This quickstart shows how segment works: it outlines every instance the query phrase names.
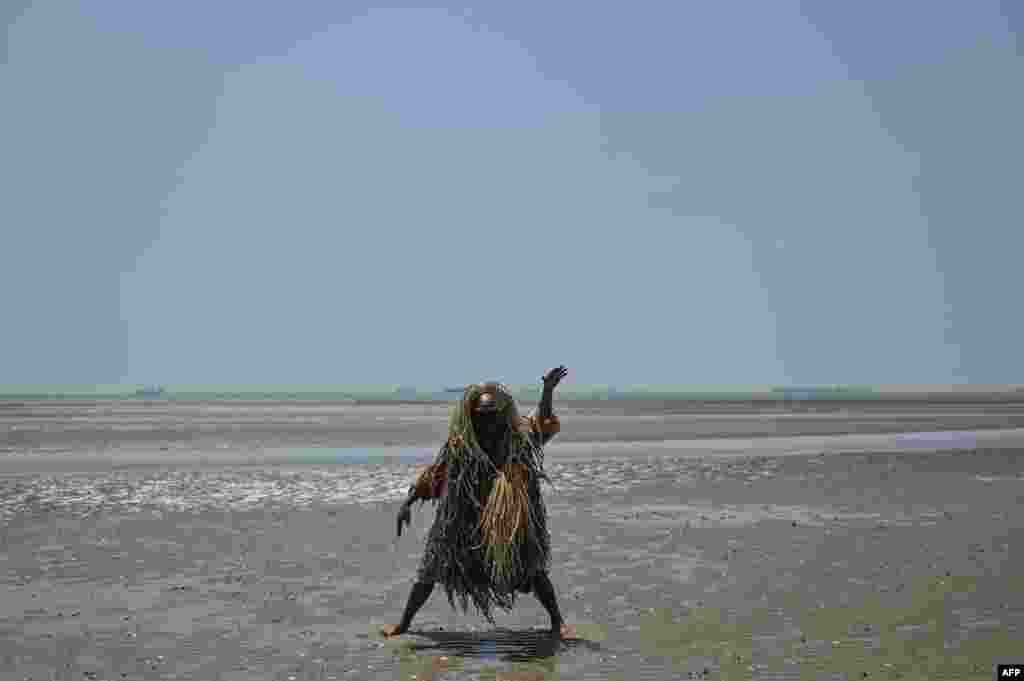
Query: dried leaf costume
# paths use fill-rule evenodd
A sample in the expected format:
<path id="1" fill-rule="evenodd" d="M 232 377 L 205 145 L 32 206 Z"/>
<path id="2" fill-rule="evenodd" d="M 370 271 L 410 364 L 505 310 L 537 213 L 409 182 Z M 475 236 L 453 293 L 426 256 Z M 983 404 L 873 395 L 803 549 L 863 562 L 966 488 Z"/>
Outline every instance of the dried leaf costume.
<path id="1" fill-rule="evenodd" d="M 543 447 L 561 428 L 553 413 L 543 420 L 535 416 L 520 417 L 515 401 L 501 385 L 493 384 L 468 385 L 460 402 L 453 407 L 448 436 L 433 464 L 423 469 L 413 486 L 418 499 L 435 501 L 437 510 L 418 575 L 420 582 L 441 582 L 453 609 L 457 598 L 464 613 L 470 601 L 487 620 L 493 623 L 492 609 L 496 606 L 506 611 L 512 609 L 517 591 L 528 594 L 533 576 L 549 568 L 550 538 L 547 528 L 547 513 L 540 492 L 540 481 L 548 479 L 543 470 Z M 506 426 L 502 440 L 491 455 L 482 448 L 472 423 L 473 410 L 485 393 L 497 400 L 497 409 Z"/>

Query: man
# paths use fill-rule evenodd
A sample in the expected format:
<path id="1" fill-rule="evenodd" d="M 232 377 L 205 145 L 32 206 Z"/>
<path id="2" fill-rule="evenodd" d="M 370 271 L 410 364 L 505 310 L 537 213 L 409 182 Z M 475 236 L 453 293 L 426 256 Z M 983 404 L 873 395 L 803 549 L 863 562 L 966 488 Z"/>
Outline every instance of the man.
<path id="1" fill-rule="evenodd" d="M 570 639 L 575 631 L 563 621 L 548 572 L 550 545 L 545 508 L 540 493 L 540 479 L 547 479 L 543 471 L 543 446 L 561 430 L 552 405 L 554 390 L 568 372 L 560 365 L 543 376 L 543 392 L 535 414 L 520 418 L 515 401 L 504 387 L 495 382 L 468 386 L 452 412 L 448 438 L 441 448 L 434 463 L 421 473 L 398 512 L 397 535 L 411 522 L 411 504 L 433 499 L 439 506 L 418 573 L 400 623 L 380 628 L 384 636 L 404 634 L 439 580 L 444 585 L 450 605 L 454 608 L 456 595 L 466 613 L 469 600 L 491 624 L 493 606 L 510 611 L 517 593 L 534 593 L 549 614 L 552 635 Z"/>

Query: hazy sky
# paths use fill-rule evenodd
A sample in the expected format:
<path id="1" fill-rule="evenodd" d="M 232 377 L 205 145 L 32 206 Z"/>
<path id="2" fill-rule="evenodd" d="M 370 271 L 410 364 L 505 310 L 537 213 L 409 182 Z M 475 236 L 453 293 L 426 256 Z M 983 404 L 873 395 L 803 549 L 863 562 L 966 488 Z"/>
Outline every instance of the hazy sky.
<path id="1" fill-rule="evenodd" d="M 5 0 L 0 7 L 6 38 L 0 70 L 0 384 L 106 383 L 237 384 L 449 383 L 492 378 L 523 384 L 558 362 L 569 364 L 573 383 L 1023 383 L 1020 255 L 1024 250 L 1024 39 L 1024 3 L 905 1 L 508 2 L 439 6 L 187 0 Z"/>

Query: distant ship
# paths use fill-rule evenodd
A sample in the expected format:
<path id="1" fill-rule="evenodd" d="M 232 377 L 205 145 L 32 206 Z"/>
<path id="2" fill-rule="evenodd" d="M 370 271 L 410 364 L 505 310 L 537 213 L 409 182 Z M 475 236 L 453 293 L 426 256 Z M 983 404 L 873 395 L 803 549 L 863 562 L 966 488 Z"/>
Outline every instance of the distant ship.
<path id="1" fill-rule="evenodd" d="M 448 393 L 463 393 L 465 389 L 464 387 L 447 387 L 443 389 L 443 392 Z"/>
<path id="2" fill-rule="evenodd" d="M 153 387 L 140 388 L 135 393 L 137 397 L 151 398 L 163 396 L 165 392 L 164 388 L 159 386 L 151 386 Z"/>

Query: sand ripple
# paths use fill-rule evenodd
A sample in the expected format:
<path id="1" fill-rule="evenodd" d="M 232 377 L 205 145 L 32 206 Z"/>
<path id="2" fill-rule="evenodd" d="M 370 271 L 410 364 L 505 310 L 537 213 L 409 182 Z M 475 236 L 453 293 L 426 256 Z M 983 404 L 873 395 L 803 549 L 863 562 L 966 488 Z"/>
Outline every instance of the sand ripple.
<path id="1" fill-rule="evenodd" d="M 86 514 L 115 510 L 119 512 L 146 509 L 201 511 L 214 510 L 247 510 L 264 506 L 285 505 L 291 508 L 352 503 L 370 503 L 400 498 L 407 489 L 414 471 L 409 465 L 397 466 L 344 466 L 331 470 L 308 469 L 296 472 L 243 468 L 219 472 L 204 471 L 114 472 L 71 475 L 9 478 L 0 480 L 0 516 L 7 518 L 21 514 L 32 514 L 55 510 Z"/>

